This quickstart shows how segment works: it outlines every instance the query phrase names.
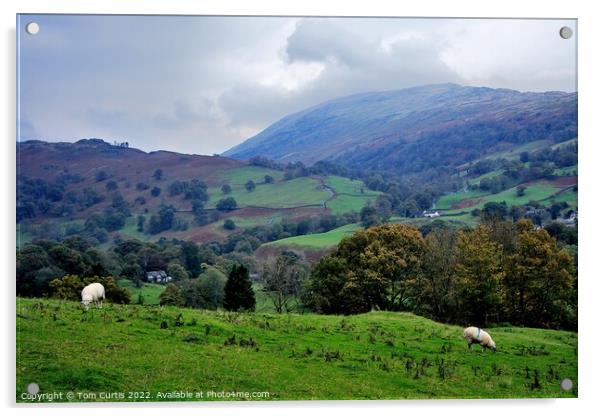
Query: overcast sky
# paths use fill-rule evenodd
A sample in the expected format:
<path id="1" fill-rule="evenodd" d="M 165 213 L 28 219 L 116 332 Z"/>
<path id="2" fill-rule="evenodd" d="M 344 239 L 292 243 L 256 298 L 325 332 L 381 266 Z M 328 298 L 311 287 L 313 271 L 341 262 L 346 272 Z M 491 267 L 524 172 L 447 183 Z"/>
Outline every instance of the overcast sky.
<path id="1" fill-rule="evenodd" d="M 395 89 L 433 83 L 452 82 L 467 85 L 510 88 L 525 91 L 576 91 L 576 36 L 566 41 L 558 35 L 561 25 L 576 29 L 574 21 L 534 20 L 384 19 L 194 17 L 21 15 L 19 29 L 19 113 L 20 139 L 67 141 L 93 137 L 130 142 L 131 146 L 148 151 L 161 149 L 200 154 L 220 153 L 256 134 L 283 116 L 330 99 L 360 92 Z M 40 32 L 33 36 L 25 33 L 25 25 L 31 20 L 40 24 Z"/>

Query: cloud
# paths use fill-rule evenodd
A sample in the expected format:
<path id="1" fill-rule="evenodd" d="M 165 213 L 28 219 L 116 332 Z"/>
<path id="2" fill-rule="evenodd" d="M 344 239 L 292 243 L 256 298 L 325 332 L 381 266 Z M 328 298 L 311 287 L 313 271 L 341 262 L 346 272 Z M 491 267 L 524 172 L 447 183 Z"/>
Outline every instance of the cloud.
<path id="1" fill-rule="evenodd" d="M 564 41 L 557 34 L 561 25 L 575 26 L 573 21 L 543 20 L 485 20 L 362 18 L 252 18 L 248 17 L 23 15 L 21 19 L 19 57 L 21 132 L 23 137 L 63 140 L 90 137 L 128 140 L 133 146 L 148 150 L 164 149 L 193 153 L 221 152 L 255 134 L 283 116 L 337 97 L 367 91 L 395 89 L 432 83 L 449 82 L 526 90 L 574 90 L 576 82 L 575 67 L 576 40 Z M 23 35 L 23 27 L 30 19 L 40 23 L 40 33 L 35 36 Z"/>

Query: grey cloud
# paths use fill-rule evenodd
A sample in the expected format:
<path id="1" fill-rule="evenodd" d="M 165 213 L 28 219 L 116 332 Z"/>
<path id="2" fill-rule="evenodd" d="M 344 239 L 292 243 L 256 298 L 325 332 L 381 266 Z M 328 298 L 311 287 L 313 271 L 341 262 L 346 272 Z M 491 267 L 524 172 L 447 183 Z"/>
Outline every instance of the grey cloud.
<path id="1" fill-rule="evenodd" d="M 21 124 L 21 137 L 51 139 L 93 137 L 126 138 L 135 146 L 147 150 L 163 149 L 199 153 L 221 152 L 256 133 L 281 117 L 333 98 L 366 91 L 393 89 L 438 82 L 452 82 L 530 90 L 570 89 L 575 85 L 574 44 L 560 41 L 555 28 L 561 21 L 527 21 L 499 23 L 489 21 L 425 19 L 247 18 L 243 17 L 77 16 L 44 15 L 32 17 L 42 26 L 39 36 L 22 36 L 19 61 Z M 512 39 L 500 39 L 495 23 L 512 29 Z M 529 37 L 530 43 L 520 42 Z"/>

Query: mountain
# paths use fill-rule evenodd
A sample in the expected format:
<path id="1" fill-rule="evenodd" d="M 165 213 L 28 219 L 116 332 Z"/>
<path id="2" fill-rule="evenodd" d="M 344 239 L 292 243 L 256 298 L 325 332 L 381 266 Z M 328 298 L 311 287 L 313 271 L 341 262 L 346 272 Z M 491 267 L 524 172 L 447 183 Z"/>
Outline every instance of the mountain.
<path id="1" fill-rule="evenodd" d="M 402 172 L 420 172 L 429 168 L 443 166 L 456 166 L 503 147 L 541 139 L 565 140 L 577 136 L 577 93 L 549 92 L 537 93 L 479 87 L 469 87 L 452 84 L 437 84 L 392 91 L 361 93 L 328 101 L 294 114 L 286 116 L 255 136 L 222 154 L 237 159 L 248 159 L 254 156 L 263 156 L 282 162 L 301 161 L 309 165 L 319 160 L 330 160 L 347 166 L 392 169 Z"/>

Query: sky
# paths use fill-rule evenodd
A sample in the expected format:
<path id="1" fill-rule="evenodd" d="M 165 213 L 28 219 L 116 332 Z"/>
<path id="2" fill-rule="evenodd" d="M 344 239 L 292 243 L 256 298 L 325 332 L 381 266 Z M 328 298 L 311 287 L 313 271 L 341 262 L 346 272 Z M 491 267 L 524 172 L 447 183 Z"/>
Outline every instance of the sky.
<path id="1" fill-rule="evenodd" d="M 112 141 L 128 141 L 130 146 L 147 151 L 166 150 L 197 154 L 220 153 L 253 136 L 284 116 L 331 99 L 361 92 L 390 90 L 435 83 L 452 83 L 529 91 L 576 91 L 576 35 L 567 41 L 559 36 L 559 28 L 569 26 L 576 32 L 575 20 L 535 20 L 247 17 L 48 15 L 21 15 L 18 20 L 18 140 L 72 141 L 94 137 Z M 25 27 L 28 22 L 38 22 L 40 30 L 36 35 L 26 34 Z"/>

